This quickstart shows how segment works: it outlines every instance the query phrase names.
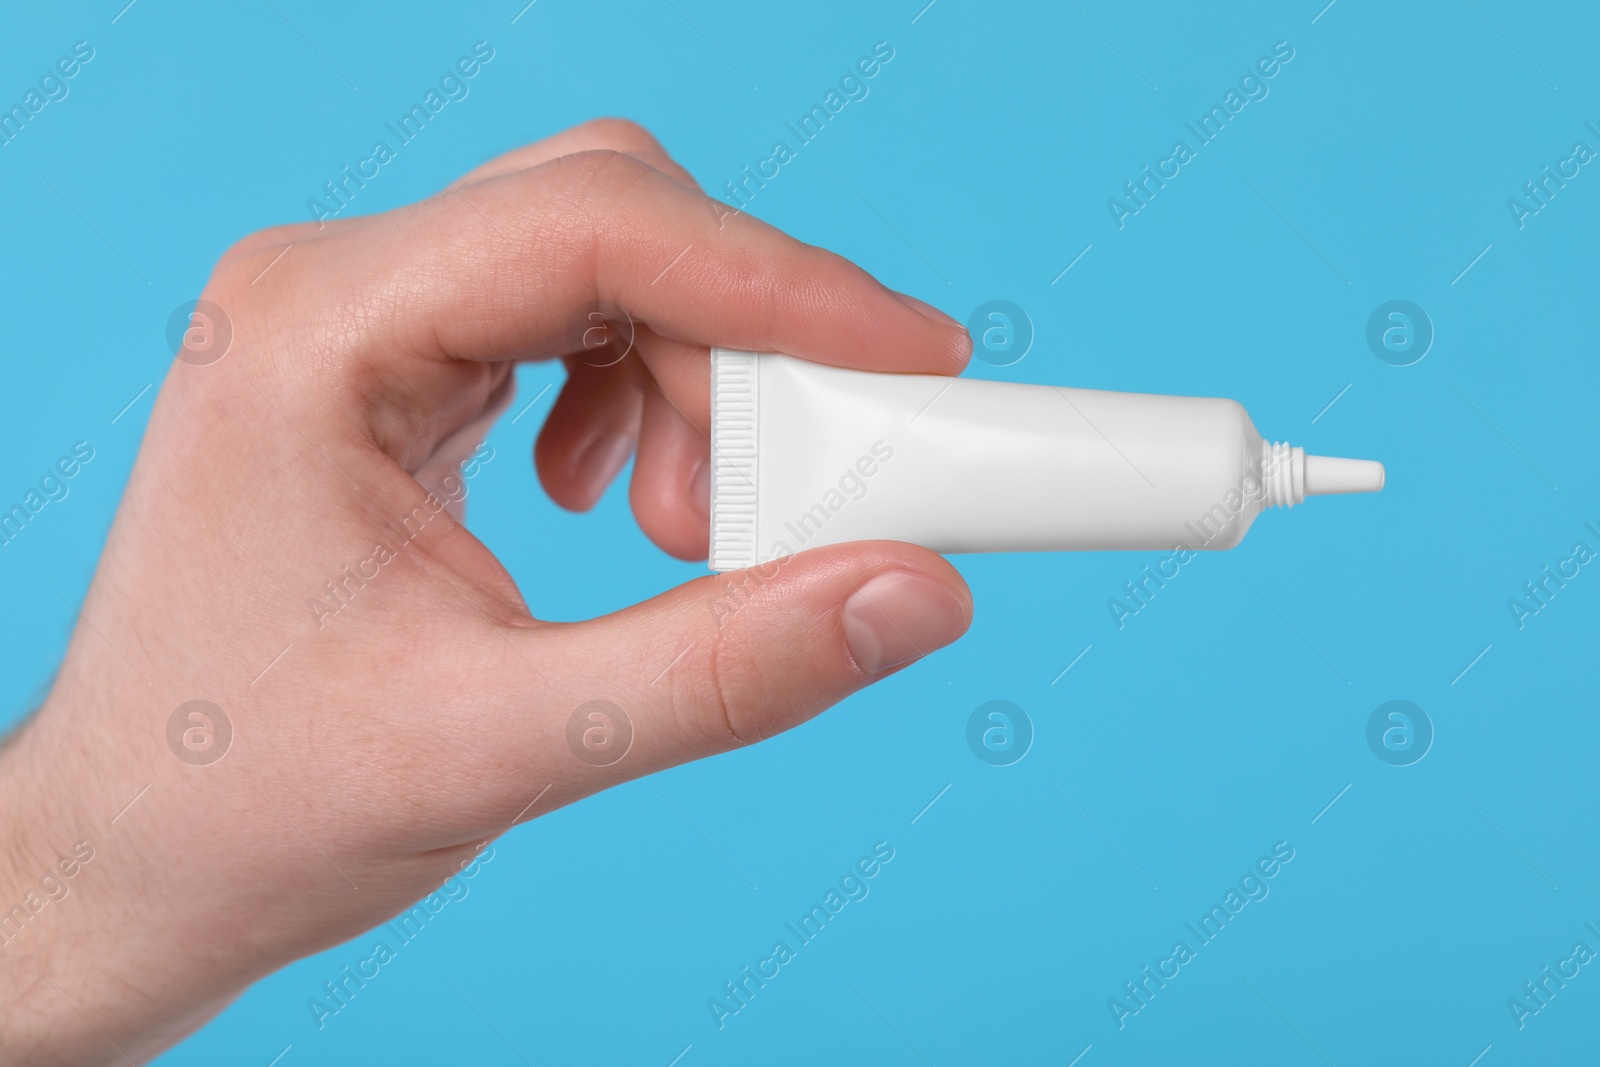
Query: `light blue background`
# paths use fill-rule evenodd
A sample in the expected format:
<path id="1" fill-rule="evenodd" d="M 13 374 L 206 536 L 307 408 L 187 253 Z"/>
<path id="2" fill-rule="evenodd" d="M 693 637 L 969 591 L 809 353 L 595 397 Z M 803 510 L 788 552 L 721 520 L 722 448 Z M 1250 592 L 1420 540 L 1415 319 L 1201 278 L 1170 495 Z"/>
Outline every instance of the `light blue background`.
<path id="1" fill-rule="evenodd" d="M 1156 554 L 963 557 L 979 610 L 967 638 L 798 730 L 752 749 L 629 784 L 515 830 L 456 902 L 319 1033 L 305 1003 L 373 938 L 306 959 L 263 982 L 162 1064 L 511 1063 L 962 1063 L 1141 1064 L 1157 1062 L 1499 1064 L 1576 1063 L 1600 1020 L 1600 968 L 1587 968 L 1519 1032 L 1505 1002 L 1600 920 L 1595 777 L 1598 564 L 1589 566 L 1520 631 L 1505 603 L 1600 521 L 1594 413 L 1600 165 L 1589 166 L 1519 231 L 1505 201 L 1600 123 L 1593 6 L 1452 0 L 1428 3 L 1140 4 L 815 3 L 778 9 L 682 0 L 594 3 L 518 0 L 342 9 L 300 0 L 192 3 L 114 0 L 12 9 L 0 39 L 0 102 L 11 103 L 80 38 L 97 56 L 0 156 L 5 238 L 0 330 L 8 403 L 0 428 L 0 495 L 9 507 L 74 440 L 90 440 L 98 457 L 1 555 L 3 720 L 20 719 L 46 692 L 70 631 L 81 598 L 135 456 L 153 390 L 111 421 L 170 362 L 165 323 L 229 243 L 258 226 L 305 217 L 305 202 L 480 38 L 496 59 L 359 197 L 357 212 L 408 203 L 495 154 L 599 114 L 639 119 L 711 190 L 760 158 L 874 41 L 888 40 L 896 58 L 756 200 L 754 213 L 963 318 L 983 300 L 1009 298 L 1029 312 L 1038 338 L 1022 362 L 968 372 L 1006 379 L 1239 398 L 1268 437 L 1388 463 L 1386 492 L 1265 514 L 1239 550 L 1199 557 L 1119 632 L 1105 603 Z M 566 619 L 608 612 L 701 572 L 663 557 L 634 528 L 619 490 L 584 517 L 547 503 L 524 460 L 549 393 L 527 419 L 495 430 L 498 458 L 474 486 L 472 526 L 505 560 L 542 616 Z M 897 855 L 856 902 L 720 1032 L 705 1004 L 880 839 Z M 1279 840 L 1297 852 L 1256 902 L 1120 1032 L 1106 1003 Z M 1120 232 L 1105 204 L 1282 39 L 1297 53 L 1269 88 Z M 1427 758 L 1406 769 L 1380 763 L 1364 739 L 1372 709 L 1396 697 L 1420 703 L 1438 732 Z M 1425 307 L 1438 335 L 1420 364 L 1390 367 L 1365 345 L 1367 315 L 1394 297 Z M 966 748 L 968 714 L 997 697 L 1021 704 L 1037 730 L 1026 759 L 995 769 Z M 547 364 L 522 371 L 522 403 L 561 373 Z"/>

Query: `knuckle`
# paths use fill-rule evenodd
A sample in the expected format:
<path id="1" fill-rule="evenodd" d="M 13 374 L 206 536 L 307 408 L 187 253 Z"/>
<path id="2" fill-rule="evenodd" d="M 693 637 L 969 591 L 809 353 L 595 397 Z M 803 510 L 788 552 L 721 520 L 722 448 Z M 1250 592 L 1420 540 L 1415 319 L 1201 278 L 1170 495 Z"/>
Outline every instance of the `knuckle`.
<path id="1" fill-rule="evenodd" d="M 285 247 L 314 235 L 319 230 L 316 223 L 307 222 L 283 224 L 268 227 L 242 237 L 227 249 L 219 259 L 218 268 L 252 263 L 264 253 L 269 258 L 278 254 Z"/>
<path id="2" fill-rule="evenodd" d="M 237 241 L 224 252 L 213 268 L 207 289 L 222 294 L 231 300 L 242 300 L 254 289 L 260 289 L 252 283 L 263 276 L 264 269 L 271 264 L 275 273 L 289 276 L 295 269 L 293 262 L 273 262 L 280 259 L 293 261 L 294 257 L 284 255 L 285 250 L 298 240 L 307 237 L 314 224 L 306 223 L 271 227 L 250 234 Z"/>
<path id="3" fill-rule="evenodd" d="M 843 305 L 858 298 L 864 275 L 860 268 L 847 259 L 828 250 L 798 243 L 791 251 L 787 265 L 793 272 L 796 284 L 785 287 L 781 294 L 795 306 L 807 313 L 847 310 Z"/>
<path id="4" fill-rule="evenodd" d="M 789 280 L 798 285 L 806 284 L 802 275 L 785 270 L 780 254 L 761 251 L 748 246 L 730 245 L 723 250 L 717 260 L 718 281 L 722 290 L 721 298 L 731 305 L 743 308 L 753 331 L 764 340 L 773 337 L 794 295 Z"/>
<path id="5" fill-rule="evenodd" d="M 583 123 L 578 129 L 587 138 L 625 152 L 661 152 L 661 146 L 657 138 L 644 126 L 632 120 L 618 117 L 599 117 Z"/>
<path id="6" fill-rule="evenodd" d="M 538 172 L 540 198 L 546 202 L 540 218 L 550 235 L 590 246 L 603 235 L 616 242 L 625 239 L 633 228 L 622 223 L 632 213 L 624 203 L 630 190 L 659 172 L 648 164 L 629 154 L 612 149 L 591 149 L 561 157 Z"/>
<path id="7" fill-rule="evenodd" d="M 627 152 L 609 148 L 594 148 L 569 154 L 556 161 L 560 173 L 569 184 L 569 188 L 580 199 L 613 194 L 653 170 L 650 166 Z"/>
<path id="8" fill-rule="evenodd" d="M 744 747 L 760 739 L 754 725 L 756 719 L 745 695 L 758 689 L 750 675 L 755 669 L 751 657 L 737 645 L 736 639 L 726 632 L 713 632 L 708 639 L 708 646 L 695 670 L 684 673 L 693 680 L 674 690 L 674 716 L 683 728 L 703 738 L 713 746 L 724 750 Z"/>

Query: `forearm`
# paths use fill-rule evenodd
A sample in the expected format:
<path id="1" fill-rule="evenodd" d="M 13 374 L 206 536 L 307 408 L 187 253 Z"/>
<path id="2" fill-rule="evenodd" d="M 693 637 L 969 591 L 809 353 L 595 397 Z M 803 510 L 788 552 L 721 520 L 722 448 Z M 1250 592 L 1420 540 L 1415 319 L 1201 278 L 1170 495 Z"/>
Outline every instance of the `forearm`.
<path id="1" fill-rule="evenodd" d="M 0 1065 L 119 1064 L 143 1062 L 201 1023 L 231 998 L 202 994 L 197 1008 L 192 980 L 183 980 L 189 957 L 169 929 L 171 911 L 157 886 L 133 866 L 140 853 L 138 833 L 129 833 L 114 809 L 92 816 L 104 779 L 77 753 L 46 750 L 55 722 L 32 725 L 0 750 Z M 130 886 L 141 883 L 149 891 L 130 894 Z"/>
<path id="2" fill-rule="evenodd" d="M 34 746 L 27 728 L 0 749 L 0 1016 L 0 1063 L 99 1063 L 118 1054 L 102 1039 L 97 1050 L 82 1038 L 81 1030 L 95 1036 L 74 1011 L 69 999 L 83 996 L 83 975 L 70 973 L 66 958 L 74 943 L 68 922 L 85 894 L 71 892 L 91 875 L 92 857 L 87 865 L 71 853 L 72 843 L 58 856 L 47 840 L 60 845 L 68 835 L 58 812 L 48 813 L 41 808 L 42 793 L 33 779 L 38 766 L 28 756 Z M 80 946 L 79 961 L 94 955 Z"/>

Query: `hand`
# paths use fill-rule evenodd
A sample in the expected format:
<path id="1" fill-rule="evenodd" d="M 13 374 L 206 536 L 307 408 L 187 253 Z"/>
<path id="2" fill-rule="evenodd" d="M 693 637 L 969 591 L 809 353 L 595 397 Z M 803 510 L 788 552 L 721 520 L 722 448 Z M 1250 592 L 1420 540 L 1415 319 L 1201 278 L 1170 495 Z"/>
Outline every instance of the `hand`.
<path id="1" fill-rule="evenodd" d="M 463 466 L 509 399 L 517 360 L 564 357 L 570 374 L 534 449 L 540 481 L 561 506 L 588 509 L 637 447 L 630 502 L 641 527 L 668 553 L 694 559 L 707 553 L 708 345 L 777 350 L 826 363 L 889 371 L 957 373 L 971 349 L 963 329 L 926 305 L 886 289 L 856 267 L 711 201 L 641 128 L 601 120 L 504 155 L 423 202 L 374 217 L 280 227 L 248 237 L 222 257 L 203 297 L 230 317 L 234 340 L 218 362 L 173 364 L 54 689 L 40 712 L 0 753 L 0 908 L 23 907 L 0 924 L 0 1063 L 138 1062 L 181 1038 L 271 969 L 359 934 L 430 893 L 509 827 L 619 782 L 777 734 L 964 632 L 972 610 L 965 584 L 939 556 L 907 544 L 871 542 L 815 550 L 763 570 L 704 577 L 618 613 L 578 624 L 539 623 L 501 563 L 457 521 Z M 67 897 L 40 894 L 81 842 Z M 607 724 L 633 733 L 621 759 L 608 765 Z"/>

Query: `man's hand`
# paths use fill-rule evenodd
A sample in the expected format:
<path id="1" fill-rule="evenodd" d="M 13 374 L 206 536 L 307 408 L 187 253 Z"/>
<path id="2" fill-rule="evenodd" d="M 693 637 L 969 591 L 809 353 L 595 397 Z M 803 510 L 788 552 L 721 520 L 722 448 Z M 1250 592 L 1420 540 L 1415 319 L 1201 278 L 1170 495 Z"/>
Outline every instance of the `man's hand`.
<path id="1" fill-rule="evenodd" d="M 570 374 L 534 450 L 540 480 L 559 505 L 586 510 L 636 450 L 630 501 L 642 529 L 668 553 L 698 559 L 707 553 L 709 345 L 780 351 L 821 362 L 886 371 L 957 373 L 971 349 L 964 330 L 930 307 L 886 289 L 853 265 L 707 199 L 647 133 L 626 122 L 601 120 L 503 156 L 424 202 L 374 217 L 282 227 L 248 237 L 224 256 L 203 296 L 232 322 L 227 354 L 182 352 L 163 385 L 141 453 L 53 692 L 35 719 L 0 753 L 0 910 L 0 970 L 0 1062 L 136 1063 L 181 1038 L 268 971 L 375 926 L 431 891 L 509 827 L 621 781 L 777 734 L 964 632 L 972 610 L 964 583 L 936 554 L 883 541 L 819 549 L 762 570 L 704 577 L 607 617 L 571 624 L 541 623 L 497 559 L 457 521 L 463 467 L 509 398 L 517 360 L 564 357 Z M 59 900 L 36 890 L 81 844 L 91 850 Z"/>

